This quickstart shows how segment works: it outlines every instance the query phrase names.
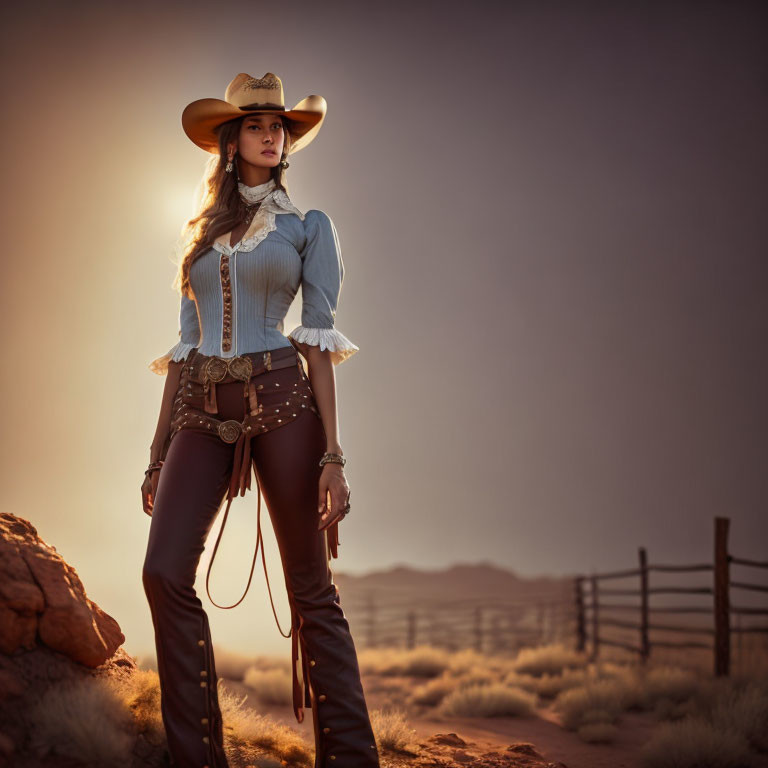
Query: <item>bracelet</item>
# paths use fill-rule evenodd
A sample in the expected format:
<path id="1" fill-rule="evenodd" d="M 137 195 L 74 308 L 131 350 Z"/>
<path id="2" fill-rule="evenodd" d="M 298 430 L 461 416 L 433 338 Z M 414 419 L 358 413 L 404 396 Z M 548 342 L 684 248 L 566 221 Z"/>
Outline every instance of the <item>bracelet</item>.
<path id="1" fill-rule="evenodd" d="M 164 460 L 160 460 L 150 463 L 150 464 L 147 470 L 145 470 L 145 474 L 148 478 L 156 470 L 161 469 L 164 463 Z"/>
<path id="2" fill-rule="evenodd" d="M 319 462 L 319 466 L 323 466 L 327 463 L 335 463 L 339 464 L 343 467 L 346 463 L 346 459 L 343 455 L 336 453 L 329 452 L 325 452 L 323 456 Z"/>

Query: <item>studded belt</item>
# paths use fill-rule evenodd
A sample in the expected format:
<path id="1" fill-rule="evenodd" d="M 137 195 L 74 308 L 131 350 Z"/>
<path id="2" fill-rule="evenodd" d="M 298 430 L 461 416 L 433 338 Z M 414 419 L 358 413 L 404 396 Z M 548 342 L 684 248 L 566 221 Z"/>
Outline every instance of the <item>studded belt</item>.
<path id="1" fill-rule="evenodd" d="M 302 684 L 298 679 L 300 618 L 291 599 L 291 629 L 288 635 L 283 632 L 277 617 L 268 576 L 260 523 L 261 511 L 261 489 L 256 475 L 257 507 L 257 539 L 248 582 L 240 599 L 230 606 L 218 605 L 211 596 L 209 586 L 210 574 L 233 499 L 238 495 L 243 496 L 251 487 L 251 440 L 256 436 L 291 422 L 307 409 L 320 416 L 309 382 L 297 350 L 293 346 L 257 353 L 249 353 L 229 358 L 204 355 L 194 348 L 182 369 L 179 386 L 173 405 L 170 440 L 183 428 L 217 435 L 223 442 L 235 444 L 234 459 L 227 495 L 227 505 L 206 575 L 206 591 L 213 605 L 223 609 L 235 608 L 244 599 L 250 586 L 260 544 L 266 583 L 278 629 L 284 637 L 292 637 L 293 706 L 298 723 L 303 721 L 302 707 L 312 707 L 308 686 L 307 662 L 302 651 Z M 257 397 L 263 386 L 257 378 L 265 372 L 292 366 L 297 365 L 300 376 L 278 404 L 265 408 Z M 218 419 L 213 414 L 218 413 L 216 385 L 242 380 L 244 398 L 247 405 L 244 421 Z M 338 558 L 338 521 L 326 529 L 329 558 Z"/>

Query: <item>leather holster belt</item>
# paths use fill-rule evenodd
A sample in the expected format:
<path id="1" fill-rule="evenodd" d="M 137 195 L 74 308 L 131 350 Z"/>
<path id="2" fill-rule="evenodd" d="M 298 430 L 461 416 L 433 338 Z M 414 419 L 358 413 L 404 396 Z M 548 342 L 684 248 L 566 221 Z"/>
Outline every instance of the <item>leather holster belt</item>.
<path id="1" fill-rule="evenodd" d="M 249 408 L 252 415 L 258 411 L 257 393 L 254 377 L 266 371 L 297 365 L 297 353 L 292 345 L 279 350 L 244 354 L 229 358 L 202 355 L 195 349 L 194 354 L 188 362 L 188 380 L 204 386 L 204 411 L 213 414 L 217 413 L 216 385 L 239 381 L 247 382 L 249 389 Z M 195 364 L 196 359 L 201 362 Z"/>

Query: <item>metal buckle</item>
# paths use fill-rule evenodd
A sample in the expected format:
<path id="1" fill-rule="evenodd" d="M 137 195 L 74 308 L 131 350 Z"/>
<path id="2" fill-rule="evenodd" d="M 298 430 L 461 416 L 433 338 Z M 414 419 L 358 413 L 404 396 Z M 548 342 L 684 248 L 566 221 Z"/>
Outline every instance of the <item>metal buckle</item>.
<path id="1" fill-rule="evenodd" d="M 242 424 L 235 420 L 228 420 L 221 423 L 218 428 L 219 437 L 225 442 L 232 443 L 236 442 L 243 430 Z"/>
<path id="2" fill-rule="evenodd" d="M 216 356 L 213 356 L 207 361 L 205 369 L 205 376 L 209 381 L 218 382 L 222 381 L 228 373 L 234 378 L 248 381 L 252 374 L 253 367 L 251 359 L 246 356 L 238 356 L 227 359 Z"/>
<path id="3" fill-rule="evenodd" d="M 207 361 L 205 369 L 205 378 L 211 381 L 218 382 L 224 379 L 228 370 L 228 366 L 225 360 L 219 357 L 214 356 Z"/>
<path id="4" fill-rule="evenodd" d="M 232 359 L 228 364 L 228 370 L 233 377 L 248 382 L 251 377 L 253 368 L 251 359 L 246 356 L 239 356 Z"/>
<path id="5" fill-rule="evenodd" d="M 271 354 L 271 350 L 264 351 L 263 360 L 267 371 L 271 371 L 272 367 Z"/>

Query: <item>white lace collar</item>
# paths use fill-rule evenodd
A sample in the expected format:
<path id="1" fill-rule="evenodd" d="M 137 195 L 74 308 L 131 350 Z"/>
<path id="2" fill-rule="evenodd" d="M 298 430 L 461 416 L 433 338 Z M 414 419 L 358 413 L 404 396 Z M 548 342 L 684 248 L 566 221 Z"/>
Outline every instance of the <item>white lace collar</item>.
<path id="1" fill-rule="evenodd" d="M 235 251 L 250 251 L 266 238 L 268 234 L 276 229 L 276 214 L 294 213 L 303 221 L 305 217 L 304 213 L 294 206 L 289 197 L 284 190 L 277 188 L 274 179 L 260 185 L 248 186 L 239 181 L 238 188 L 244 199 L 251 203 L 262 201 L 251 223 L 241 239 L 234 247 L 230 247 L 231 231 L 220 236 L 213 242 L 212 247 L 221 253 L 230 254 Z"/>
<path id="2" fill-rule="evenodd" d="M 238 188 L 241 195 L 248 203 L 254 203 L 261 200 L 276 187 L 276 181 L 271 177 L 266 183 L 254 186 L 247 186 L 242 182 L 238 182 Z"/>

